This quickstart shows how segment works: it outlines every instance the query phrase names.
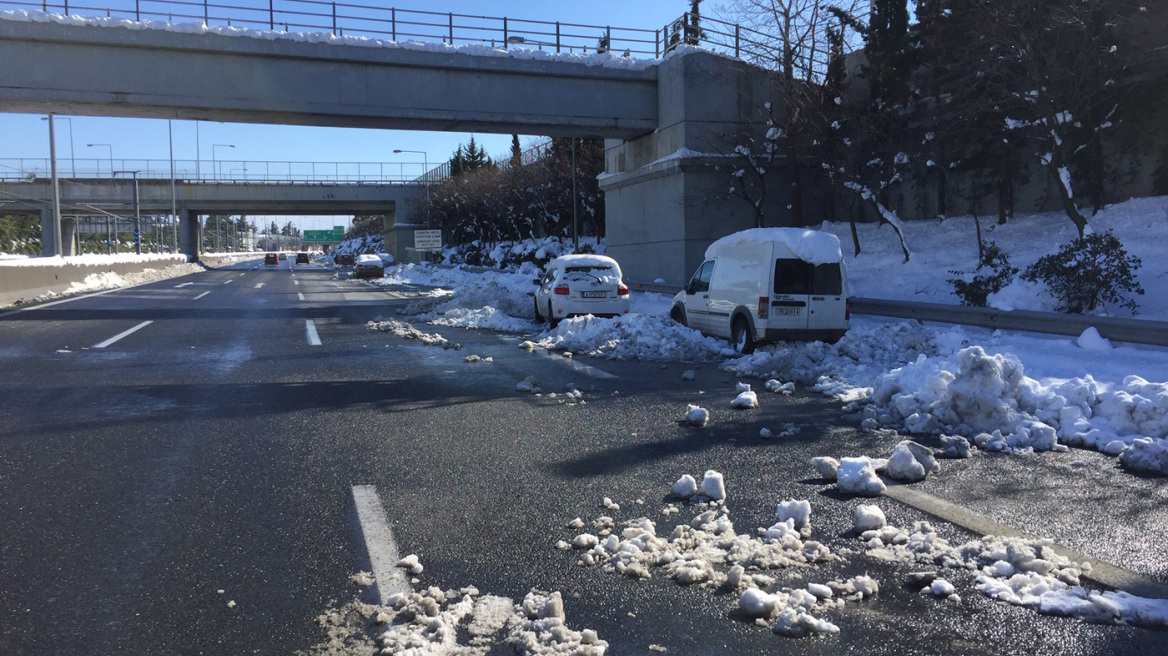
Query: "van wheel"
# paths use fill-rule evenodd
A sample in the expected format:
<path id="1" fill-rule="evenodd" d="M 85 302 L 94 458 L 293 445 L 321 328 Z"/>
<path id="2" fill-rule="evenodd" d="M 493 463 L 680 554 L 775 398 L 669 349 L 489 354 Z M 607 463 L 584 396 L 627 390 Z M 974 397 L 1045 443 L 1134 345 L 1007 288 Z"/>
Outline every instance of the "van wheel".
<path id="1" fill-rule="evenodd" d="M 547 310 L 547 318 L 549 325 L 552 329 L 556 328 L 561 321 L 554 316 L 551 302 L 549 299 Z"/>
<path id="2" fill-rule="evenodd" d="M 670 317 L 672 319 L 680 325 L 688 327 L 688 326 L 684 310 L 678 307 L 676 307 L 671 310 Z"/>
<path id="3" fill-rule="evenodd" d="M 534 299 L 534 319 L 536 323 L 544 323 L 544 317 L 540 313 L 539 308 L 538 299 Z"/>
<path id="4" fill-rule="evenodd" d="M 735 352 L 741 354 L 746 355 L 754 352 L 756 346 L 753 335 L 749 328 L 748 322 L 744 319 L 740 317 L 734 320 L 732 331 L 732 347 Z"/>

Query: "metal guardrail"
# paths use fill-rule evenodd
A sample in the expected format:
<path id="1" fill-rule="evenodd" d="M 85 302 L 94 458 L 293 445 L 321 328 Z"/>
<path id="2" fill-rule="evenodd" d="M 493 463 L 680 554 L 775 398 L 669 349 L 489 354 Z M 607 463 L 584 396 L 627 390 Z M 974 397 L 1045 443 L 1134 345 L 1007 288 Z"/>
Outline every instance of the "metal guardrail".
<path id="1" fill-rule="evenodd" d="M 1168 347 L 1168 322 L 1126 318 L 1116 318 L 1021 310 L 1007 311 L 988 308 L 943 304 L 853 297 L 849 299 L 850 312 L 854 314 L 903 318 L 1007 330 L 1051 334 L 1077 337 L 1090 327 L 1096 328 L 1100 335 L 1110 340 Z M 636 291 L 676 294 L 682 286 L 654 283 L 633 283 L 629 285 Z"/>
<path id="2" fill-rule="evenodd" d="M 1018 310 L 1005 311 L 988 308 L 861 298 L 852 298 L 849 303 L 852 313 L 952 323 L 990 328 L 1073 336 L 1078 336 L 1089 327 L 1095 327 L 1102 337 L 1112 340 L 1168 347 L 1168 322 Z"/>
<path id="3" fill-rule="evenodd" d="M 341 36 L 358 36 L 391 41 L 417 40 L 447 43 L 451 45 L 482 44 L 500 48 L 521 48 L 568 53 L 596 52 L 606 44 L 605 50 L 637 56 L 657 57 L 664 53 L 665 35 L 659 30 L 616 27 L 401 9 L 363 4 L 314 0 L 236 0 L 229 2 L 206 0 L 107 0 L 95 4 L 85 1 L 49 0 L 17 1 L 0 2 L 1 7 L 85 17 L 102 17 L 173 23 L 199 22 L 207 25 L 301 33 L 325 33 Z"/>
<path id="4" fill-rule="evenodd" d="M 408 183 L 423 179 L 417 172 L 425 170 L 421 162 L 319 162 L 218 160 L 204 161 L 175 159 L 174 164 L 174 177 L 179 180 L 203 183 L 212 182 L 285 184 Z M 139 159 L 75 158 L 57 156 L 58 174 L 61 178 L 90 179 L 126 178 L 129 172 L 136 171 L 139 179 L 171 179 L 171 160 Z M 52 176 L 50 158 L 0 158 L 0 181 L 21 181 Z"/>

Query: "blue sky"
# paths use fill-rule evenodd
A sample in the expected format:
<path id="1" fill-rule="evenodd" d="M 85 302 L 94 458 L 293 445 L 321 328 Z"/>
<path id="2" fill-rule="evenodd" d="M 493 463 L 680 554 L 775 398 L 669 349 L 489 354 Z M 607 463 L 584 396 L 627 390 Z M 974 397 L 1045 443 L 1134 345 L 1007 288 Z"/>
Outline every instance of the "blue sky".
<path id="1" fill-rule="evenodd" d="M 244 165 L 240 162 L 282 161 L 355 162 L 402 162 L 406 174 L 421 172 L 423 155 L 412 153 L 393 154 L 392 150 L 424 151 L 431 167 L 449 158 L 457 146 L 469 140 L 470 134 L 372 130 L 200 122 L 175 120 L 173 124 L 174 157 L 179 160 L 195 160 L 197 151 L 204 163 L 216 160 L 235 170 Z M 595 0 L 568 2 L 523 0 L 496 2 L 465 0 L 389 0 L 384 6 L 405 10 L 417 10 L 591 25 L 607 25 L 632 28 L 657 29 L 689 9 L 689 0 Z M 168 121 L 75 116 L 57 123 L 57 156 L 62 171 L 68 172 L 68 159 L 76 158 L 78 171 L 98 165 L 108 171 L 110 155 L 118 167 L 122 159 L 169 160 Z M 0 153 L 0 161 L 12 158 L 49 158 L 48 129 L 42 115 L 0 114 L 0 133 L 5 135 Z M 478 134 L 475 139 L 493 156 L 509 152 L 511 135 Z"/>

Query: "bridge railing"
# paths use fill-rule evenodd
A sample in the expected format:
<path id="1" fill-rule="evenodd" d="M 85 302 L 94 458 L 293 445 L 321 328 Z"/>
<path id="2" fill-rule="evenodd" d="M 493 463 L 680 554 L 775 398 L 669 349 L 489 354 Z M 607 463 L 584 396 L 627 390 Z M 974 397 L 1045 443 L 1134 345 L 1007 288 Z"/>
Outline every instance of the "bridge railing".
<path id="1" fill-rule="evenodd" d="M 87 17 L 101 17 L 172 23 L 200 22 L 209 26 L 224 26 L 297 33 L 325 33 L 340 36 L 357 36 L 394 41 L 433 41 L 451 45 L 484 44 L 499 48 L 521 48 L 563 53 L 593 53 L 602 49 L 632 56 L 661 56 L 664 40 L 660 30 L 615 27 L 402 9 L 344 2 L 325 2 L 318 0 L 234 0 L 223 2 L 208 0 L 58 0 L 6 1 L 0 7 Z"/>
<path id="2" fill-rule="evenodd" d="M 423 164 L 406 162 L 309 162 L 305 161 L 185 160 L 175 159 L 173 171 L 176 180 L 206 183 L 325 184 L 412 183 L 426 176 Z M 172 175 L 171 159 L 143 159 L 74 158 L 57 156 L 58 177 L 66 179 L 90 179 L 127 178 L 135 175 L 140 179 L 170 179 Z M 0 181 L 14 181 L 51 178 L 51 161 L 47 158 L 0 158 Z"/>

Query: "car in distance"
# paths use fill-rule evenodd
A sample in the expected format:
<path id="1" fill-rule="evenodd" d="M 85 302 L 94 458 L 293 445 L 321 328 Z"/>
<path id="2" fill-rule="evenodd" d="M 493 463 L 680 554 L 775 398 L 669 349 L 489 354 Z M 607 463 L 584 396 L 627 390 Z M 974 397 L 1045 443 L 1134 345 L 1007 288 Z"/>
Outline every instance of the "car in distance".
<path id="1" fill-rule="evenodd" d="M 623 281 L 620 266 L 614 259 L 603 255 L 585 254 L 569 254 L 552 259 L 546 266 L 544 275 L 533 282 L 537 285 L 534 295 L 534 309 L 536 322 L 547 320 L 553 328 L 563 319 L 573 316 L 590 315 L 604 317 L 613 317 L 628 313 L 630 305 L 629 288 Z"/>
<path id="2" fill-rule="evenodd" d="M 285 261 L 287 258 L 287 254 L 283 252 L 279 252 L 278 257 L 279 261 Z"/>
<path id="3" fill-rule="evenodd" d="M 384 276 L 384 265 L 380 257 L 374 254 L 363 254 L 358 256 L 355 261 L 353 276 L 357 278 L 380 278 Z"/>
<path id="4" fill-rule="evenodd" d="M 707 248 L 704 261 L 684 289 L 674 297 L 670 317 L 707 335 L 728 339 L 737 353 L 751 353 L 759 342 L 806 340 L 838 341 L 849 328 L 846 275 L 839 240 L 834 234 L 802 228 L 756 228 L 738 232 L 719 239 Z"/>
<path id="5" fill-rule="evenodd" d="M 339 254 L 334 256 L 334 262 L 336 266 L 354 265 L 355 260 L 352 254 L 344 253 L 346 254 Z"/>
<path id="6" fill-rule="evenodd" d="M 309 254 L 306 252 L 297 252 L 295 263 L 298 264 L 309 264 L 310 262 Z"/>
<path id="7" fill-rule="evenodd" d="M 278 255 L 275 253 L 265 253 L 264 264 L 267 265 L 279 265 L 279 260 Z"/>

